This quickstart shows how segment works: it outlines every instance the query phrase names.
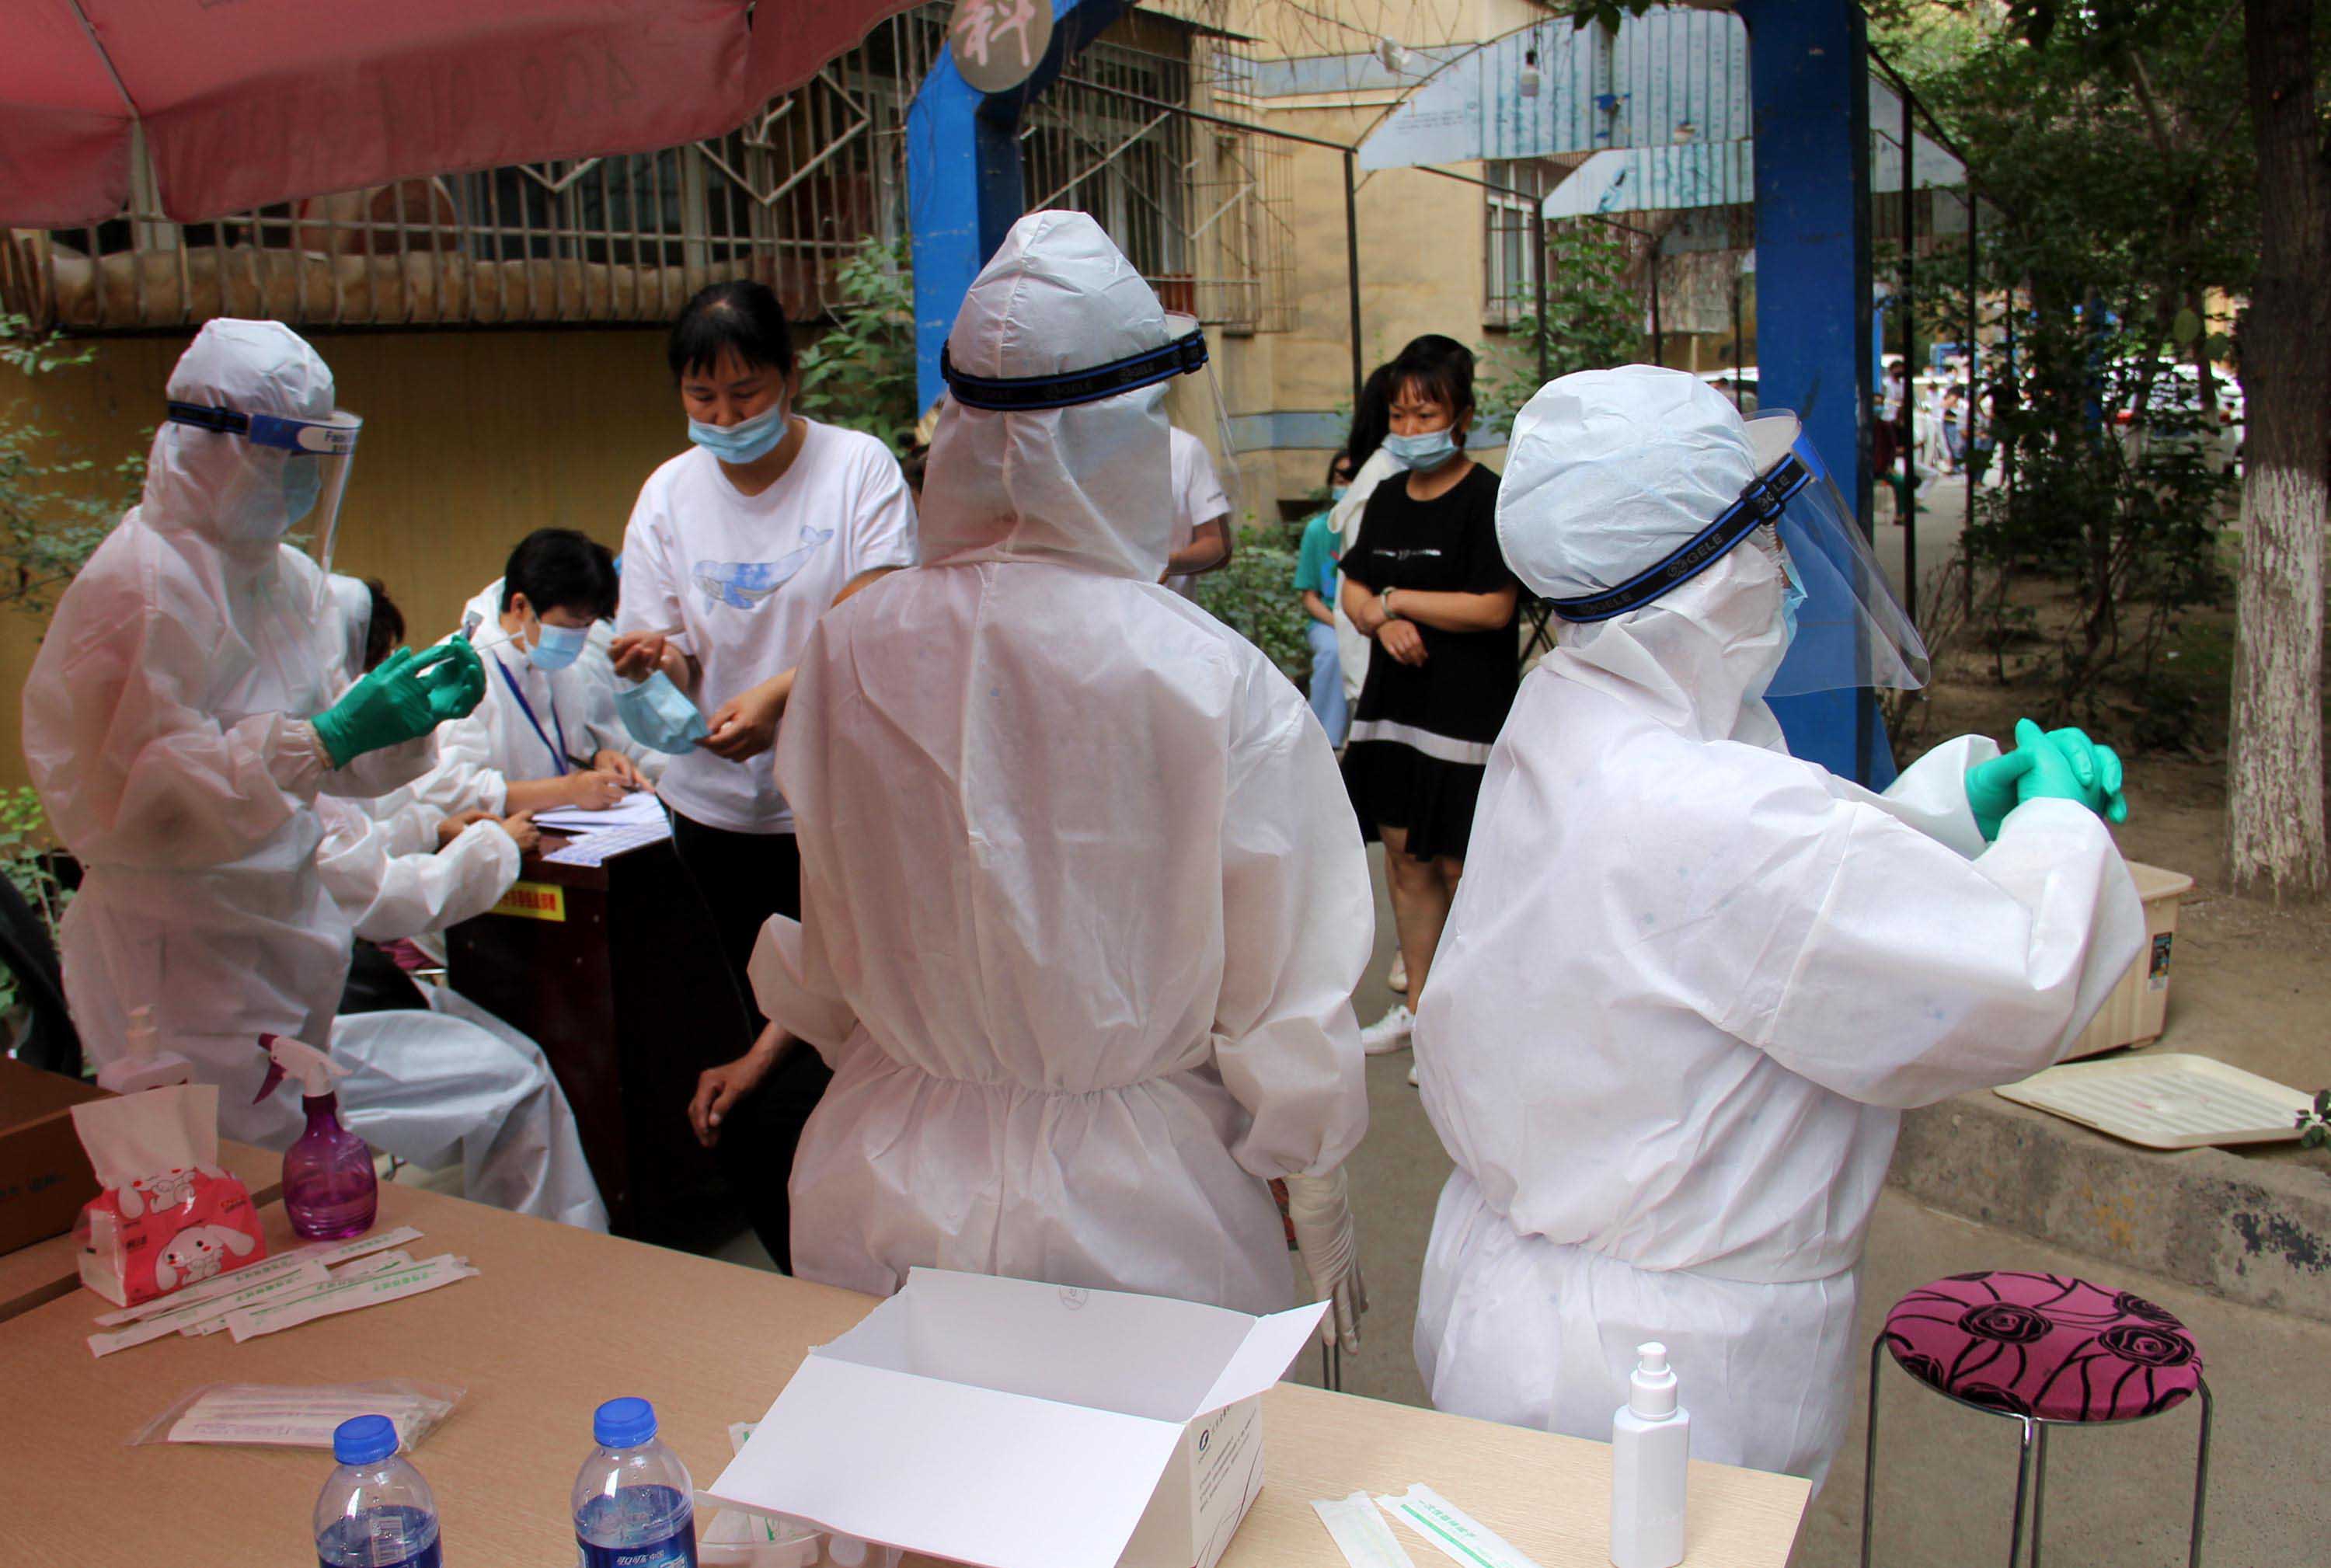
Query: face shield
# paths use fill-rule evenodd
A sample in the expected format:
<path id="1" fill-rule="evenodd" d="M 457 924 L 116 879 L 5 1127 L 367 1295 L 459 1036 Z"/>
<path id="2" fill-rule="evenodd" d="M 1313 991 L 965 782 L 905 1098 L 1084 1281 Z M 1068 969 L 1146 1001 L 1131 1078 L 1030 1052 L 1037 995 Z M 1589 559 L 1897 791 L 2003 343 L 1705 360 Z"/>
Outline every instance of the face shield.
<path id="1" fill-rule="evenodd" d="M 1192 505 L 1199 515 L 1177 520 L 1175 546 L 1184 544 L 1183 527 L 1226 514 L 1233 535 L 1242 517 L 1242 488 L 1228 413 L 1213 367 L 1204 330 L 1193 317 L 1167 314 L 1161 345 L 1103 364 L 1045 375 L 1009 378 L 973 375 L 956 367 L 943 348 L 941 370 L 954 401 L 966 407 L 998 413 L 1039 413 L 1062 410 L 1171 382 L 1167 411 L 1170 424 L 1196 438 L 1211 472 L 1185 473 L 1181 461 L 1173 465 L 1176 506 Z"/>
<path id="2" fill-rule="evenodd" d="M 1639 609 L 1698 575 L 1727 553 L 1770 526 L 1777 537 L 1803 601 L 1796 607 L 1794 639 L 1764 696 L 1779 697 L 1863 687 L 1911 690 L 1926 685 L 1929 665 L 1924 644 L 1891 590 L 1853 516 L 1793 412 L 1774 409 L 1745 423 L 1757 475 L 1714 521 L 1660 561 L 1606 592 L 1553 602 L 1555 613 L 1572 622 L 1600 622 Z"/>
<path id="3" fill-rule="evenodd" d="M 1173 382 L 1167 399 L 1168 420 L 1177 428 L 1195 437 L 1204 450 L 1208 470 L 1191 476 L 1176 471 L 1177 504 L 1195 498 L 1194 511 L 1226 516 L 1233 545 L 1237 530 L 1245 519 L 1243 481 L 1224 395 L 1211 356 L 1203 366 Z M 1177 339 L 1195 338 L 1204 352 L 1204 332 L 1194 318 L 1169 313 L 1166 318 L 1169 335 Z M 1189 522 L 1208 520 L 1194 515 Z"/>
<path id="4" fill-rule="evenodd" d="M 277 537 L 304 525 L 311 531 L 316 557 L 328 576 L 333 565 L 339 510 L 362 424 L 359 416 L 342 411 L 318 419 L 240 411 L 233 408 L 172 400 L 167 404 L 167 422 L 241 439 L 248 446 L 251 469 L 273 489 L 268 505 L 253 507 Z"/>

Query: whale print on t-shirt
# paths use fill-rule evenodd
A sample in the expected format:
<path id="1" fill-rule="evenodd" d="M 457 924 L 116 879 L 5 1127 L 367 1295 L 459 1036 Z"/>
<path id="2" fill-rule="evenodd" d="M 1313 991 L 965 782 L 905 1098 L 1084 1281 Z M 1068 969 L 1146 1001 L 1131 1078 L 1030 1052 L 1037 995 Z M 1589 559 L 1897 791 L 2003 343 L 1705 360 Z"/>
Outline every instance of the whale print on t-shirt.
<path id="1" fill-rule="evenodd" d="M 709 604 L 724 604 L 747 611 L 757 608 L 799 573 L 817 549 L 835 537 L 836 529 L 809 527 L 802 532 L 803 544 L 773 562 L 696 562 L 691 569 L 694 579 Z"/>

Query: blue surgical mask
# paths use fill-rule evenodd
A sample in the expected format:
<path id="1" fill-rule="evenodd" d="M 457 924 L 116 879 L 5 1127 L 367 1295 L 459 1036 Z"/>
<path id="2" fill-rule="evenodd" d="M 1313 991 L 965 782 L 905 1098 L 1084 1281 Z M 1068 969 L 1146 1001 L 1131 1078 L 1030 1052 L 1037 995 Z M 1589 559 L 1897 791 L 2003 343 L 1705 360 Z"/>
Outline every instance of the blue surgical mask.
<path id="1" fill-rule="evenodd" d="M 701 711 L 660 670 L 641 683 L 619 688 L 615 698 L 617 715 L 633 738 L 642 746 L 667 755 L 682 755 L 691 750 L 694 742 L 709 733 Z"/>
<path id="2" fill-rule="evenodd" d="M 1347 496 L 1350 487 L 1346 485 L 1338 485 L 1331 487 L 1331 501 L 1340 501 Z"/>
<path id="3" fill-rule="evenodd" d="M 527 651 L 528 660 L 538 669 L 547 671 L 563 669 L 574 663 L 587 642 L 587 632 L 585 629 L 567 628 L 539 622 L 535 641 Z"/>
<path id="4" fill-rule="evenodd" d="M 735 425 L 723 427 L 691 419 L 688 421 L 690 439 L 722 461 L 737 465 L 748 464 L 766 455 L 782 441 L 788 428 L 788 415 L 781 403 Z"/>
<path id="5" fill-rule="evenodd" d="M 1415 435 L 1388 434 L 1382 446 L 1413 472 L 1430 473 L 1448 464 L 1458 453 L 1453 427 Z"/>
<path id="6" fill-rule="evenodd" d="M 294 455 L 285 459 L 282 483 L 286 516 L 285 530 L 299 523 L 312 510 L 319 499 L 322 486 L 321 463 L 315 459 Z"/>

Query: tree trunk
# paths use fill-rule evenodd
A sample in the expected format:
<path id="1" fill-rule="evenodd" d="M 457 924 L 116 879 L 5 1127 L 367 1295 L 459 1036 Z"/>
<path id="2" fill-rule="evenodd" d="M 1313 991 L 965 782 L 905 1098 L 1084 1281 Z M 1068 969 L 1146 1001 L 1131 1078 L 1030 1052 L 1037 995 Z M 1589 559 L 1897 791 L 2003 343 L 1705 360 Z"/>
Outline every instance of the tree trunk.
<path id="1" fill-rule="evenodd" d="M 2317 117 L 2314 65 L 2314 0 L 2245 0 L 2247 75 L 2258 161 L 2261 257 L 2240 340 L 2248 424 L 2229 783 L 2229 847 L 2234 888 L 2283 900 L 2319 897 L 2326 879 L 2322 708 L 2325 527 L 2331 463 L 2331 176 Z"/>

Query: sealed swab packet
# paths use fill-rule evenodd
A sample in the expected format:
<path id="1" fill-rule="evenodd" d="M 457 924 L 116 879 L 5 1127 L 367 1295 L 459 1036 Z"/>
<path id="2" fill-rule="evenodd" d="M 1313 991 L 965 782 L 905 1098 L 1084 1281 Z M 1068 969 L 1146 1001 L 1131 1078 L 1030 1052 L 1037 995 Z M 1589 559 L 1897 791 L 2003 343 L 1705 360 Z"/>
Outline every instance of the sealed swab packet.
<path id="1" fill-rule="evenodd" d="M 1465 1568 L 1538 1568 L 1533 1560 L 1426 1485 L 1416 1483 L 1403 1496 L 1378 1496 L 1375 1502 L 1392 1517 L 1409 1526 L 1442 1554 Z"/>
<path id="2" fill-rule="evenodd" d="M 99 1317 L 100 1325 L 127 1325 L 87 1336 L 92 1354 L 100 1357 L 176 1334 L 205 1335 L 227 1326 L 227 1316 L 252 1307 L 305 1298 L 337 1280 L 355 1278 L 375 1267 L 377 1259 L 395 1259 L 399 1267 L 409 1263 L 409 1255 L 399 1250 L 383 1250 L 418 1238 L 420 1232 L 407 1227 L 344 1242 L 315 1245 L 278 1255 L 251 1268 L 205 1282 L 170 1297 Z"/>
<path id="3" fill-rule="evenodd" d="M 191 1390 L 130 1439 L 128 1447 L 166 1442 L 330 1449 L 336 1426 L 358 1415 L 378 1414 L 391 1419 L 404 1449 L 415 1448 L 455 1409 L 464 1391 L 457 1387 L 394 1380 L 340 1385 L 211 1384 Z"/>
<path id="4" fill-rule="evenodd" d="M 306 1294 L 231 1312 L 224 1319 L 235 1343 L 292 1327 L 323 1316 L 365 1308 L 432 1290 L 474 1276 L 479 1272 L 463 1259 L 449 1253 L 388 1271 L 356 1278 L 335 1277 Z"/>
<path id="5" fill-rule="evenodd" d="M 1311 1505 L 1351 1568 L 1413 1568 L 1413 1563 L 1367 1493 L 1357 1490 L 1345 1498 L 1315 1500 Z"/>

